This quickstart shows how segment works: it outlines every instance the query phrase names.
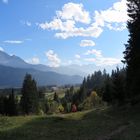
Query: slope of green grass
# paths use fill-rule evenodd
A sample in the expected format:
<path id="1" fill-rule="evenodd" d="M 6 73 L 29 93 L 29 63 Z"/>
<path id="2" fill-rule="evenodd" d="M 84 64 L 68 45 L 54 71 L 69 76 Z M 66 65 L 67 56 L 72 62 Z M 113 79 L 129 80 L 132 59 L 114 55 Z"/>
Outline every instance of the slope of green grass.
<path id="1" fill-rule="evenodd" d="M 0 140 L 106 140 L 140 140 L 140 113 L 138 113 L 140 109 L 140 107 L 131 108 L 131 109 L 124 108 L 115 110 L 109 109 L 100 110 L 102 109 L 73 113 L 67 114 L 62 114 L 47 116 L 30 116 L 8 117 L 0 117 Z"/>

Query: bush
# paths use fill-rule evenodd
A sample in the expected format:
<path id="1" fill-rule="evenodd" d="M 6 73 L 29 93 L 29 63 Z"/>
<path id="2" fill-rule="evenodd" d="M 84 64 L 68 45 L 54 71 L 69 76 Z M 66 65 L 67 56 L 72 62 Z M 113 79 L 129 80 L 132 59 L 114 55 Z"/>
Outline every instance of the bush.
<path id="1" fill-rule="evenodd" d="M 61 103 L 58 107 L 59 112 L 64 112 L 64 108 Z"/>
<path id="2" fill-rule="evenodd" d="M 81 108 L 83 104 L 83 109 L 87 110 L 88 109 L 92 109 L 90 108 L 96 107 L 102 104 L 100 103 L 102 102 L 101 99 L 95 91 L 92 91 L 89 97 L 87 97 L 84 101 L 82 105 L 81 103 Z"/>

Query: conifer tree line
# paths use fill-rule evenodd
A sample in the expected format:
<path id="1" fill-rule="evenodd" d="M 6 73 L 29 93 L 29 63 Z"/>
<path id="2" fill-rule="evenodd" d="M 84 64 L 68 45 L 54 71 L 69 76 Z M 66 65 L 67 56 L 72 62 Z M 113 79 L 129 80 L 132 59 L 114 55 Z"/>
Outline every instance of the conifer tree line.
<path id="1" fill-rule="evenodd" d="M 98 72 L 98 79 L 97 78 L 95 83 L 92 77 L 97 77 L 95 76 L 87 77 L 87 79 L 83 81 L 83 83 L 80 89 L 78 96 L 80 96 L 81 101 L 83 99 L 82 98 L 86 96 L 85 93 L 86 86 L 89 91 L 91 88 L 91 83 L 95 84 L 92 84 L 92 90 L 96 90 L 98 94 L 102 97 L 103 100 L 108 102 L 108 104 L 113 104 L 122 105 L 129 102 L 129 103 L 134 104 L 139 103 L 140 101 L 140 0 L 127 0 L 128 9 L 128 13 L 129 19 L 127 23 L 127 27 L 129 32 L 129 36 L 127 44 L 125 45 L 126 49 L 124 52 L 124 60 L 121 61 L 126 65 L 126 68 L 124 68 L 120 70 L 118 68 L 112 72 L 111 77 L 107 74 L 101 74 L 101 72 Z M 96 84 L 98 83 L 97 80 L 101 84 Z M 102 79 L 100 82 L 100 78 Z"/>
<path id="2" fill-rule="evenodd" d="M 5 95 L 0 96 L 0 113 L 1 115 L 5 115 L 14 116 L 18 114 L 17 109 L 18 100 L 16 99 L 14 93 L 14 89 L 11 89 L 11 94 L 8 96 L 3 96 Z"/>
<path id="3" fill-rule="evenodd" d="M 105 70 L 103 72 L 99 71 L 94 72 L 94 74 L 90 75 L 86 78 L 84 78 L 83 82 L 78 90 L 75 90 L 74 86 L 72 86 L 68 89 L 66 90 L 65 95 L 63 98 L 59 98 L 59 96 L 55 91 L 53 99 L 50 104 L 48 100 L 48 99 L 43 96 L 43 92 L 39 91 L 38 90 L 36 81 L 34 80 L 30 74 L 26 74 L 25 78 L 24 79 L 21 92 L 21 96 L 20 98 L 16 98 L 14 94 L 14 90 L 12 89 L 10 95 L 2 96 L 0 98 L 0 114 L 5 115 L 10 115 L 8 116 L 27 114 L 25 115 L 35 114 L 39 114 L 41 109 L 44 113 L 47 113 L 50 109 L 52 113 L 54 110 L 55 112 L 56 105 L 59 105 L 58 108 L 60 112 L 68 112 L 75 111 L 79 110 L 79 111 L 85 108 L 90 109 L 90 107 L 84 107 L 89 105 L 89 100 L 86 99 L 90 98 L 90 104 L 96 105 L 94 103 L 103 100 L 109 103 L 108 104 L 112 105 L 116 104 L 117 105 L 123 105 L 125 100 L 125 96 L 126 74 L 126 70 L 117 68 L 116 70 L 113 70 L 111 75 L 107 74 Z"/>
<path id="4" fill-rule="evenodd" d="M 127 103 L 135 104 L 140 102 L 140 0 L 127 0 L 128 10 L 127 10 L 129 18 L 128 22 L 127 23 L 127 27 L 129 32 L 129 36 L 127 44 L 125 45 L 126 49 L 124 52 L 124 60 L 121 61 L 126 65 L 126 68 L 121 70 L 120 70 L 117 68 L 114 72 L 113 70 L 111 76 L 107 75 L 106 75 L 104 88 L 97 88 L 96 84 L 92 85 L 93 89 L 97 91 L 102 97 L 103 100 L 108 102 L 110 104 L 116 104 L 121 105 Z M 84 80 L 81 90 L 85 90 L 86 87 L 89 80 L 88 79 L 90 78 L 87 78 L 87 81 L 85 85 L 84 82 L 85 84 L 85 80 Z M 85 96 L 85 91 L 81 92 L 78 94 L 82 97 Z M 87 85 L 89 85 L 88 89 L 91 89 L 90 84 Z M 101 86 L 103 81 L 98 84 Z M 95 80 L 91 80 L 92 82 Z"/>
<path id="5" fill-rule="evenodd" d="M 125 92 L 126 86 L 126 72 L 125 68 L 121 69 L 120 70 L 117 66 L 116 70 L 112 70 L 112 73 L 110 74 L 106 73 L 105 69 L 103 72 L 99 71 L 94 72 L 94 74 L 90 75 L 86 78 L 85 77 L 79 91 L 73 95 L 73 101 L 76 103 L 74 104 L 79 104 L 83 102 L 92 92 L 92 91 L 96 91 L 96 92 L 101 99 L 111 105 L 122 105 L 125 103 L 126 91 Z"/>

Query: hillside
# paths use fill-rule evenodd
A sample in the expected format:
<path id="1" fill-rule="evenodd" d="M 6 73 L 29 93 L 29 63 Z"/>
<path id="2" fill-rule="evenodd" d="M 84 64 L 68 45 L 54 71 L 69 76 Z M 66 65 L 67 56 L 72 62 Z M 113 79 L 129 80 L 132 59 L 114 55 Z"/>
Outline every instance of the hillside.
<path id="1" fill-rule="evenodd" d="M 109 109 L 100 109 L 88 111 L 74 113 L 68 114 L 62 114 L 46 116 L 35 116 L 5 117 L 1 117 L 0 120 L 0 139 L 3 140 L 57 140 L 111 140 L 139 140 L 140 138 L 140 113 L 138 113 L 139 107 L 138 105 L 137 107 L 133 108 L 127 108 L 113 109 L 115 110 Z"/>
<path id="2" fill-rule="evenodd" d="M 81 83 L 83 78 L 80 76 L 71 76 L 60 74 L 53 72 L 45 72 L 33 69 L 27 69 L 17 68 L 9 67 L 1 65 L 0 66 L 0 88 L 11 87 L 20 87 L 22 84 L 24 77 L 26 73 L 30 73 L 33 77 L 37 81 L 38 85 L 56 85 L 73 84 L 77 84 Z"/>

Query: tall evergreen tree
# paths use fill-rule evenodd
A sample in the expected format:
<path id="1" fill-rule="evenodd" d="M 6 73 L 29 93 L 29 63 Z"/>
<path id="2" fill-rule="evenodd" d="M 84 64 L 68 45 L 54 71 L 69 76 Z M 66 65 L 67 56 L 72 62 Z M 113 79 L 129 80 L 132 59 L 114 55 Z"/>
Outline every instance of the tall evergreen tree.
<path id="1" fill-rule="evenodd" d="M 23 82 L 22 90 L 21 105 L 21 106 L 23 113 L 28 114 L 32 113 L 36 113 L 38 112 L 39 104 L 38 94 L 36 82 L 33 78 L 32 80 L 32 76 L 30 74 L 26 74 L 25 78 Z"/>
<path id="2" fill-rule="evenodd" d="M 2 94 L 0 97 L 0 114 L 4 115 L 5 113 L 5 101 L 4 103 L 5 98 Z"/>
<path id="3" fill-rule="evenodd" d="M 85 77 L 79 91 L 79 100 L 80 102 L 84 101 L 84 100 L 87 96 L 87 92 L 86 81 L 87 83 L 86 79 Z"/>
<path id="4" fill-rule="evenodd" d="M 113 96 L 112 92 L 113 94 L 112 82 L 111 77 L 108 75 L 107 74 L 105 81 L 103 82 L 105 82 L 103 91 L 103 95 L 102 99 L 108 103 L 108 104 L 112 104 Z"/>
<path id="5" fill-rule="evenodd" d="M 53 100 L 57 102 L 59 102 L 59 98 L 57 93 L 55 91 L 54 95 Z"/>
<path id="6" fill-rule="evenodd" d="M 17 107 L 17 101 L 14 94 L 14 89 L 12 89 L 12 93 L 9 95 L 4 95 L 0 96 L 0 114 L 5 115 L 14 116 L 18 114 Z"/>
<path id="7" fill-rule="evenodd" d="M 127 44 L 126 45 L 126 49 L 124 53 L 124 57 L 125 61 L 124 62 L 126 63 L 127 67 L 127 88 L 128 98 L 130 98 L 132 100 L 137 97 L 140 96 L 140 38 L 139 40 L 140 34 L 140 0 L 127 0 L 128 2 L 128 15 L 130 18 L 127 25 L 129 32 L 129 39 Z"/>
<path id="8" fill-rule="evenodd" d="M 125 69 L 119 69 L 118 66 L 116 70 L 112 72 L 112 89 L 113 89 L 112 91 L 114 104 L 123 105 L 125 102 L 125 82 L 126 84 L 125 77 L 125 73 L 126 75 Z"/>
<path id="9" fill-rule="evenodd" d="M 14 89 L 12 89 L 12 92 L 9 96 L 7 104 L 8 102 L 8 115 L 13 116 L 17 115 L 17 105 L 14 93 Z"/>

